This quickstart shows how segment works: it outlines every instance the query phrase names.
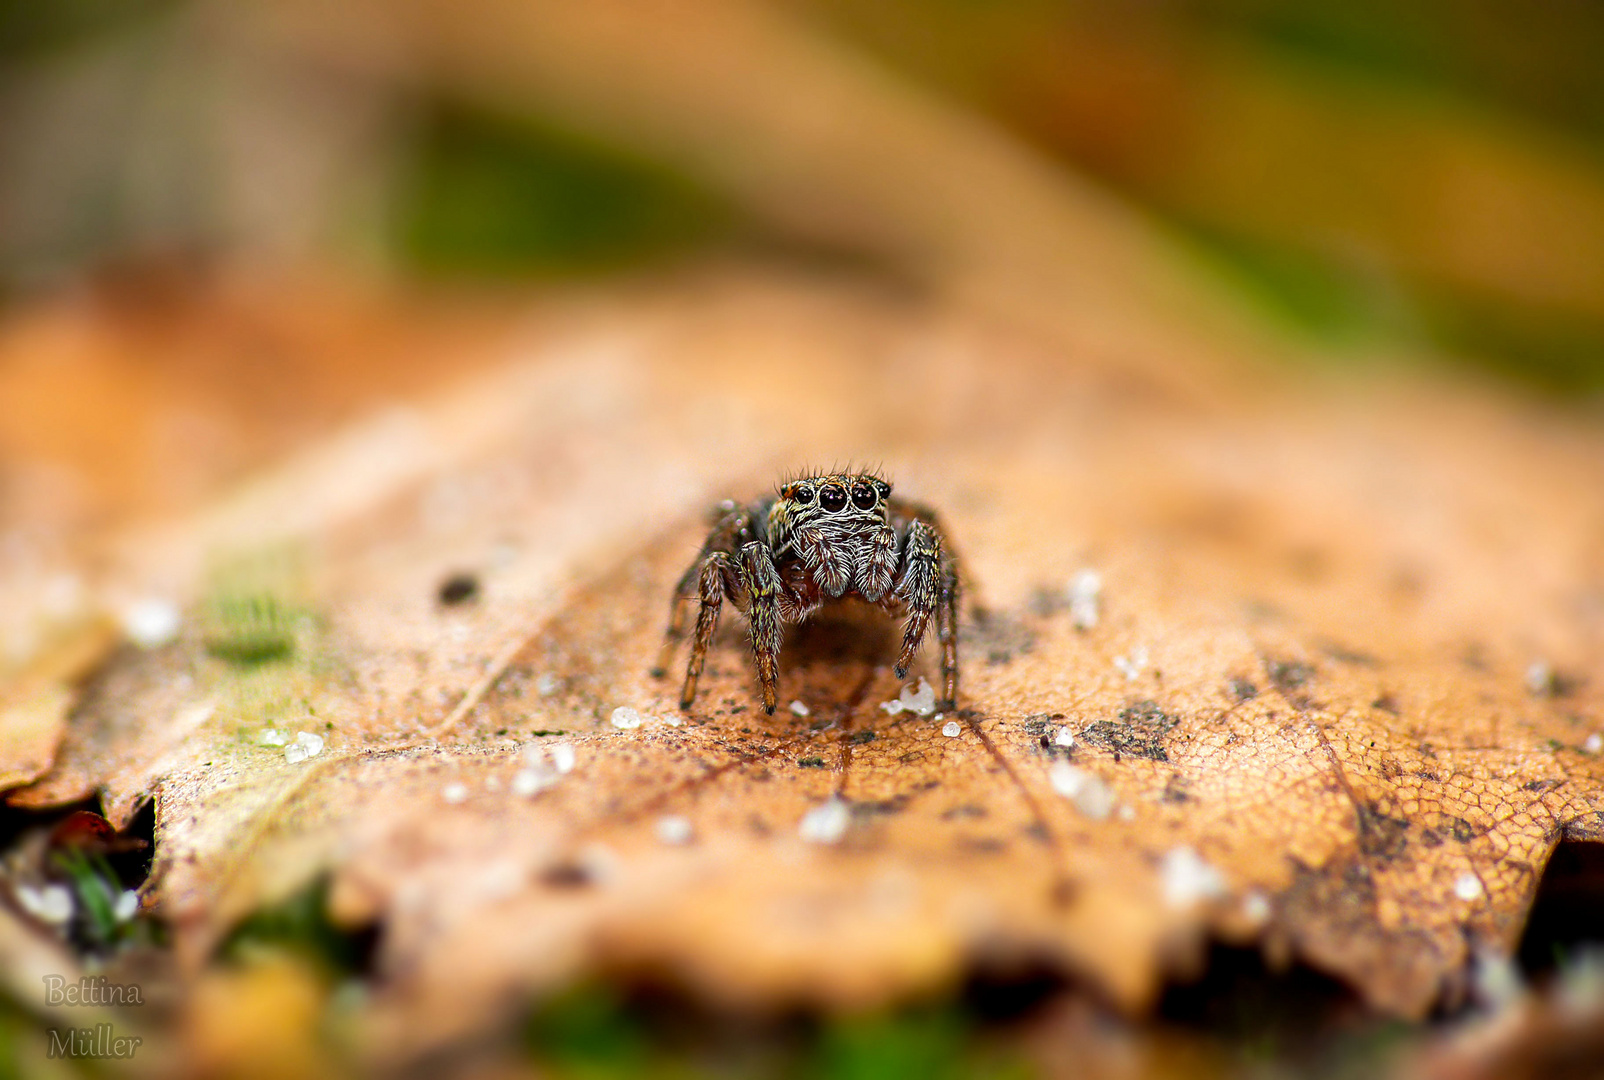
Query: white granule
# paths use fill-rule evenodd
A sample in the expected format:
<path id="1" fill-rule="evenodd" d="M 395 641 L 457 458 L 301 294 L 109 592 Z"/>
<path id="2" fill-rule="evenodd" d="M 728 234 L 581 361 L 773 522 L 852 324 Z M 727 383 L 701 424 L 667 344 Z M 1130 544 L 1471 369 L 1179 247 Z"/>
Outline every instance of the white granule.
<path id="1" fill-rule="evenodd" d="M 574 769 L 577 758 L 576 751 L 572 744 L 564 742 L 552 745 L 549 749 L 550 758 L 556 772 L 560 774 L 567 774 Z"/>
<path id="2" fill-rule="evenodd" d="M 15 888 L 16 898 L 25 911 L 39 920 L 52 925 L 62 925 L 70 920 L 74 911 L 74 901 L 71 893 L 65 885 L 53 884 L 38 887 L 22 884 Z"/>
<path id="3" fill-rule="evenodd" d="M 833 844 L 840 841 L 850 824 L 851 814 L 848 804 L 838 797 L 833 796 L 824 803 L 809 810 L 803 817 L 799 825 L 799 835 L 804 841 L 823 844 Z"/>
<path id="4" fill-rule="evenodd" d="M 1268 922 L 1272 914 L 1272 907 L 1269 899 L 1262 891 L 1255 889 L 1248 892 L 1244 897 L 1242 903 L 1242 914 L 1254 927 L 1261 926 Z"/>
<path id="5" fill-rule="evenodd" d="M 1129 804 L 1121 804 L 1118 809 L 1118 816 L 1121 821 L 1128 822 L 1134 821 L 1137 815 L 1135 807 Z"/>
<path id="6" fill-rule="evenodd" d="M 1583 741 L 1583 750 L 1590 754 L 1598 754 L 1604 750 L 1604 736 L 1599 733 L 1592 733 Z"/>
<path id="7" fill-rule="evenodd" d="M 678 727 L 682 725 L 683 721 L 679 714 L 672 713 L 663 719 L 667 725 L 673 727 Z"/>
<path id="8" fill-rule="evenodd" d="M 548 747 L 539 742 L 531 742 L 525 745 L 521 756 L 525 766 L 513 775 L 511 789 L 514 795 L 525 798 L 533 796 L 555 785 L 561 775 L 571 772 L 575 765 L 576 755 L 574 747 L 567 742 L 554 744 Z"/>
<path id="9" fill-rule="evenodd" d="M 1149 654 L 1145 646 L 1137 646 L 1128 657 L 1124 656 L 1116 657 L 1113 662 L 1117 669 L 1125 676 L 1128 681 L 1135 681 L 1149 661 Z"/>
<path id="10" fill-rule="evenodd" d="M 453 805 L 460 804 L 467 799 L 469 791 L 466 785 L 460 782 L 454 782 L 446 785 L 442 790 L 441 797 L 447 803 Z"/>
<path id="11" fill-rule="evenodd" d="M 543 697 L 548 697 L 556 693 L 560 686 L 559 680 L 549 673 L 542 673 L 535 681 L 535 688 L 538 694 Z"/>
<path id="12" fill-rule="evenodd" d="M 1456 879 L 1454 886 L 1454 893 L 1460 900 L 1469 902 L 1475 900 L 1483 894 L 1483 886 L 1477 875 L 1471 872 L 1465 872 Z"/>
<path id="13" fill-rule="evenodd" d="M 259 741 L 263 746 L 282 747 L 288 742 L 287 734 L 269 727 L 260 733 Z"/>
<path id="14" fill-rule="evenodd" d="M 943 735 L 950 738 L 958 737 L 961 733 L 961 725 L 956 721 L 949 721 L 941 729 Z"/>
<path id="15" fill-rule="evenodd" d="M 114 919 L 120 923 L 126 923 L 133 919 L 140 909 L 140 900 L 137 892 L 133 890 L 124 890 L 118 897 L 114 904 L 113 911 Z"/>
<path id="16" fill-rule="evenodd" d="M 660 842 L 670 845 L 683 845 L 689 843 L 693 836 L 693 826 L 689 819 L 676 815 L 669 815 L 658 818 L 655 824 L 656 835 Z"/>
<path id="17" fill-rule="evenodd" d="M 134 602 L 122 611 L 120 620 L 124 634 L 134 644 L 145 649 L 153 649 L 167 645 L 177 638 L 181 625 L 181 617 L 178 607 L 170 601 L 158 598 L 147 598 Z"/>
<path id="18" fill-rule="evenodd" d="M 611 716 L 611 722 L 614 727 L 621 729 L 631 729 L 638 728 L 642 721 L 639 711 L 627 706 L 620 706 L 614 710 Z"/>
<path id="19" fill-rule="evenodd" d="M 898 699 L 882 703 L 880 707 L 889 714 L 894 715 L 904 711 L 910 711 L 922 716 L 929 716 L 935 712 L 935 691 L 922 676 L 915 689 L 904 685 Z"/>
<path id="20" fill-rule="evenodd" d="M 1115 799 L 1113 791 L 1100 777 L 1065 761 L 1056 761 L 1049 771 L 1049 780 L 1055 792 L 1071 801 L 1082 815 L 1092 820 L 1105 820 L 1114 811 Z"/>
<path id="21" fill-rule="evenodd" d="M 291 764 L 295 764 L 316 756 L 321 753 L 324 747 L 324 740 L 321 736 L 303 731 L 297 733 L 295 740 L 284 748 L 286 761 Z"/>
<path id="22" fill-rule="evenodd" d="M 1162 857 L 1160 872 L 1165 903 L 1172 908 L 1183 909 L 1189 908 L 1202 901 L 1218 899 L 1227 894 L 1227 885 L 1220 871 L 1203 859 L 1193 847 L 1182 846 L 1170 850 Z"/>
<path id="23" fill-rule="evenodd" d="M 510 787 L 514 795 L 523 798 L 529 798 L 556 784 L 558 777 L 553 773 L 535 768 L 523 768 L 514 774 Z"/>
<path id="24" fill-rule="evenodd" d="M 1053 745 L 1065 748 L 1072 748 L 1075 744 L 1074 734 L 1069 727 L 1065 726 L 1057 729 L 1053 739 Z"/>
<path id="25" fill-rule="evenodd" d="M 799 700 L 793 700 L 788 707 L 793 714 L 799 717 L 806 717 L 811 714 L 808 706 L 803 702 Z"/>
<path id="26" fill-rule="evenodd" d="M 1525 682 L 1528 689 L 1531 693 L 1540 695 L 1552 692 L 1554 685 L 1554 671 L 1551 665 L 1545 661 L 1532 662 L 1525 674 Z"/>
<path id="27" fill-rule="evenodd" d="M 1077 629 L 1086 630 L 1097 626 L 1100 614 L 1100 595 L 1102 587 L 1102 576 L 1093 569 L 1083 569 L 1071 580 L 1068 590 L 1072 623 Z"/>

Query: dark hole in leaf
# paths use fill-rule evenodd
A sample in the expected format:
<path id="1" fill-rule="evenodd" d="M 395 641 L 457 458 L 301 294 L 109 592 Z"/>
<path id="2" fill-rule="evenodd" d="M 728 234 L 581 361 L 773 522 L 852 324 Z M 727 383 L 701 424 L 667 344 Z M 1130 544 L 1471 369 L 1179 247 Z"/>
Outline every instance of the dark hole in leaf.
<path id="1" fill-rule="evenodd" d="M 1539 979 L 1562 974 L 1586 953 L 1604 950 L 1604 842 L 1563 841 L 1556 848 L 1543 873 L 1517 954 L 1521 966 L 1528 978 Z"/>
<path id="2" fill-rule="evenodd" d="M 1342 983 L 1298 963 L 1284 970 L 1271 970 L 1257 950 L 1216 944 L 1210 946 L 1201 976 L 1194 981 L 1172 985 L 1164 992 L 1158 1011 L 1160 1018 L 1221 1040 L 1261 1060 L 1272 1057 L 1288 1064 L 1323 1062 L 1333 1052 L 1364 1057 L 1381 1051 L 1403 1027 L 1366 1011 L 1356 994 Z"/>

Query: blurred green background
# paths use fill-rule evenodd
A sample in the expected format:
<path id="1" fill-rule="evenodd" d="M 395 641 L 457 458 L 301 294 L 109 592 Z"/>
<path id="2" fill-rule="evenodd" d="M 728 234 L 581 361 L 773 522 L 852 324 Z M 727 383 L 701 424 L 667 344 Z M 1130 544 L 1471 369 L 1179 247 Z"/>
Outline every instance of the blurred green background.
<path id="1" fill-rule="evenodd" d="M 1158 226 L 1186 260 L 1271 323 L 1341 359 L 1427 352 L 1566 399 L 1595 399 L 1604 385 L 1604 6 L 1584 0 L 1524 4 L 1509 0 L 1164 0 L 1051 3 L 1044 0 L 796 0 L 782 10 L 843 49 L 1121 195 Z M 3 0 L 0 4 L 0 287 L 12 298 L 106 267 L 160 257 L 328 258 L 388 274 L 471 283 L 614 273 L 731 252 L 784 253 L 770 223 L 650 148 L 566 123 L 494 114 L 422 84 L 378 88 L 332 68 L 289 66 L 198 0 Z"/>

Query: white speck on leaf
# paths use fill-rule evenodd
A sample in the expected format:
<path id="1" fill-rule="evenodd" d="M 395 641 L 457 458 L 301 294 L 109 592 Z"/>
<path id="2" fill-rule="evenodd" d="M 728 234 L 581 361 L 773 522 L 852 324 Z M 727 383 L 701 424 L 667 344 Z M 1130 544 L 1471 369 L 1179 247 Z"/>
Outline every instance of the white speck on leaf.
<path id="1" fill-rule="evenodd" d="M 1546 695 L 1553 692 L 1555 684 L 1555 675 L 1554 670 L 1548 662 L 1539 660 L 1532 663 L 1528 668 L 1525 674 L 1525 682 L 1528 689 L 1533 695 Z"/>
<path id="2" fill-rule="evenodd" d="M 538 694 L 543 697 L 548 697 L 556 693 L 560 686 L 559 680 L 549 673 L 542 673 L 535 681 L 535 688 Z"/>
<path id="3" fill-rule="evenodd" d="M 642 722 L 639 712 L 633 708 L 626 706 L 620 706 L 614 710 L 611 716 L 611 722 L 614 727 L 624 730 L 638 728 Z"/>
<path id="4" fill-rule="evenodd" d="M 462 803 L 467 799 L 469 791 L 466 785 L 460 782 L 453 782 L 444 787 L 441 794 L 444 801 L 449 804 L 454 805 Z"/>
<path id="5" fill-rule="evenodd" d="M 1604 750 L 1604 735 L 1595 732 L 1587 737 L 1583 743 L 1583 750 L 1590 754 L 1598 754 Z"/>
<path id="6" fill-rule="evenodd" d="M 847 830 L 851 817 L 850 808 L 844 800 L 832 796 L 829 800 L 809 810 L 803 817 L 799 826 L 799 834 L 804 841 L 823 844 L 833 844 L 839 842 Z"/>
<path id="7" fill-rule="evenodd" d="M 656 820 L 655 829 L 657 837 L 662 843 L 670 845 L 681 845 L 689 843 L 693 836 L 693 826 L 689 819 L 676 815 L 667 815 Z"/>
<path id="8" fill-rule="evenodd" d="M 297 733 L 295 740 L 284 748 L 286 761 L 291 764 L 297 764 L 321 753 L 324 747 L 324 740 L 321 736 L 303 731 Z"/>
<path id="9" fill-rule="evenodd" d="M 958 737 L 961 732 L 961 725 L 956 721 L 950 721 L 945 724 L 941 730 L 943 735 L 950 738 Z"/>
<path id="10" fill-rule="evenodd" d="M 1227 894 L 1227 885 L 1221 872 L 1208 862 L 1192 847 L 1182 846 L 1170 850 L 1162 858 L 1160 870 L 1164 899 L 1171 908 L 1187 909 L 1202 901 L 1217 899 Z"/>
<path id="11" fill-rule="evenodd" d="M 895 715 L 904 711 L 910 711 L 922 716 L 931 716 L 936 710 L 935 691 L 925 678 L 921 677 L 916 688 L 904 686 L 899 695 L 898 699 L 882 703 L 880 707 L 889 714 Z"/>
<path id="12" fill-rule="evenodd" d="M 1105 820 L 1114 811 L 1115 797 L 1113 791 L 1101 778 L 1086 770 L 1059 760 L 1049 769 L 1049 780 L 1055 792 L 1071 801 L 1082 815 L 1092 820 Z"/>
<path id="13" fill-rule="evenodd" d="M 1070 748 L 1075 745 L 1074 735 L 1069 727 L 1065 726 L 1057 729 L 1052 743 L 1057 747 Z"/>
<path id="14" fill-rule="evenodd" d="M 178 607 L 170 601 L 158 598 L 146 598 L 135 602 L 122 611 L 120 620 L 124 634 L 135 645 L 145 649 L 159 648 L 170 643 L 177 638 L 181 625 L 181 617 Z"/>
<path id="15" fill-rule="evenodd" d="M 288 736 L 284 733 L 273 728 L 263 729 L 259 737 L 259 741 L 263 746 L 282 747 L 288 742 Z"/>
<path id="16" fill-rule="evenodd" d="M 1091 569 L 1083 569 L 1074 576 L 1067 589 L 1072 623 L 1079 630 L 1091 629 L 1097 625 L 1100 615 L 1100 597 L 1102 586 L 1101 574 Z"/>
<path id="17" fill-rule="evenodd" d="M 1144 646 L 1137 646 L 1129 655 L 1116 657 L 1113 662 L 1117 669 L 1125 676 L 1128 681 L 1135 681 L 1140 675 L 1142 670 L 1147 664 L 1149 660 L 1148 649 Z"/>
<path id="18" fill-rule="evenodd" d="M 529 798 L 554 785 L 558 779 L 555 774 L 534 768 L 523 768 L 514 774 L 510 787 L 513 795 L 523 798 Z"/>
<path id="19" fill-rule="evenodd" d="M 565 775 L 574 769 L 577 758 L 576 751 L 572 744 L 564 742 L 552 745 L 549 749 L 550 758 L 557 773 Z"/>
<path id="20" fill-rule="evenodd" d="M 1457 878 L 1454 885 L 1454 894 L 1462 901 L 1472 901 L 1480 897 L 1483 892 L 1483 887 L 1479 878 L 1474 873 L 1466 871 Z"/>
<path id="21" fill-rule="evenodd" d="M 805 717 L 809 715 L 810 711 L 807 705 L 803 702 L 799 700 L 793 700 L 788 707 L 793 714 L 799 717 Z"/>

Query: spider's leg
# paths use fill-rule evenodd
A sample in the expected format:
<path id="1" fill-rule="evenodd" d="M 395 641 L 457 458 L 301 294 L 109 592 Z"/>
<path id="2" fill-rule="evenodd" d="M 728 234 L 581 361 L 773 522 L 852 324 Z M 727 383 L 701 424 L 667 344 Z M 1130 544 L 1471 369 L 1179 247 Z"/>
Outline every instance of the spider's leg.
<path id="1" fill-rule="evenodd" d="M 670 617 L 657 663 L 650 672 L 654 677 L 661 678 L 665 676 L 678 644 L 685 636 L 687 602 L 697 597 L 695 586 L 701 571 L 701 561 L 691 566 L 682 576 L 671 597 Z"/>
<path id="2" fill-rule="evenodd" d="M 778 605 L 781 582 L 768 546 L 754 540 L 741 548 L 741 563 L 749 598 L 747 611 L 753 652 L 762 689 L 763 705 L 766 713 L 772 715 L 776 706 L 777 659 L 782 640 L 782 631 Z"/>
<path id="3" fill-rule="evenodd" d="M 941 570 L 936 613 L 938 639 L 942 648 L 943 699 L 939 704 L 942 709 L 955 709 L 958 680 L 957 633 L 957 620 L 959 585 L 957 570 L 950 553 L 943 561 Z"/>
<path id="4" fill-rule="evenodd" d="M 706 653 L 711 644 L 718 622 L 724 598 L 728 594 L 733 595 L 734 588 L 739 582 L 739 565 L 731 555 L 725 552 L 714 552 L 702 562 L 699 573 L 698 592 L 700 603 L 695 633 L 680 702 L 680 708 L 688 710 L 694 701 L 698 679 L 703 669 Z"/>
<path id="5" fill-rule="evenodd" d="M 896 594 L 907 604 L 908 612 L 901 650 L 895 666 L 898 679 L 905 678 L 914 656 L 922 643 L 932 614 L 937 610 L 940 588 L 941 548 L 940 535 L 929 522 L 916 519 L 909 526 L 903 548 L 902 571 L 896 586 Z"/>

